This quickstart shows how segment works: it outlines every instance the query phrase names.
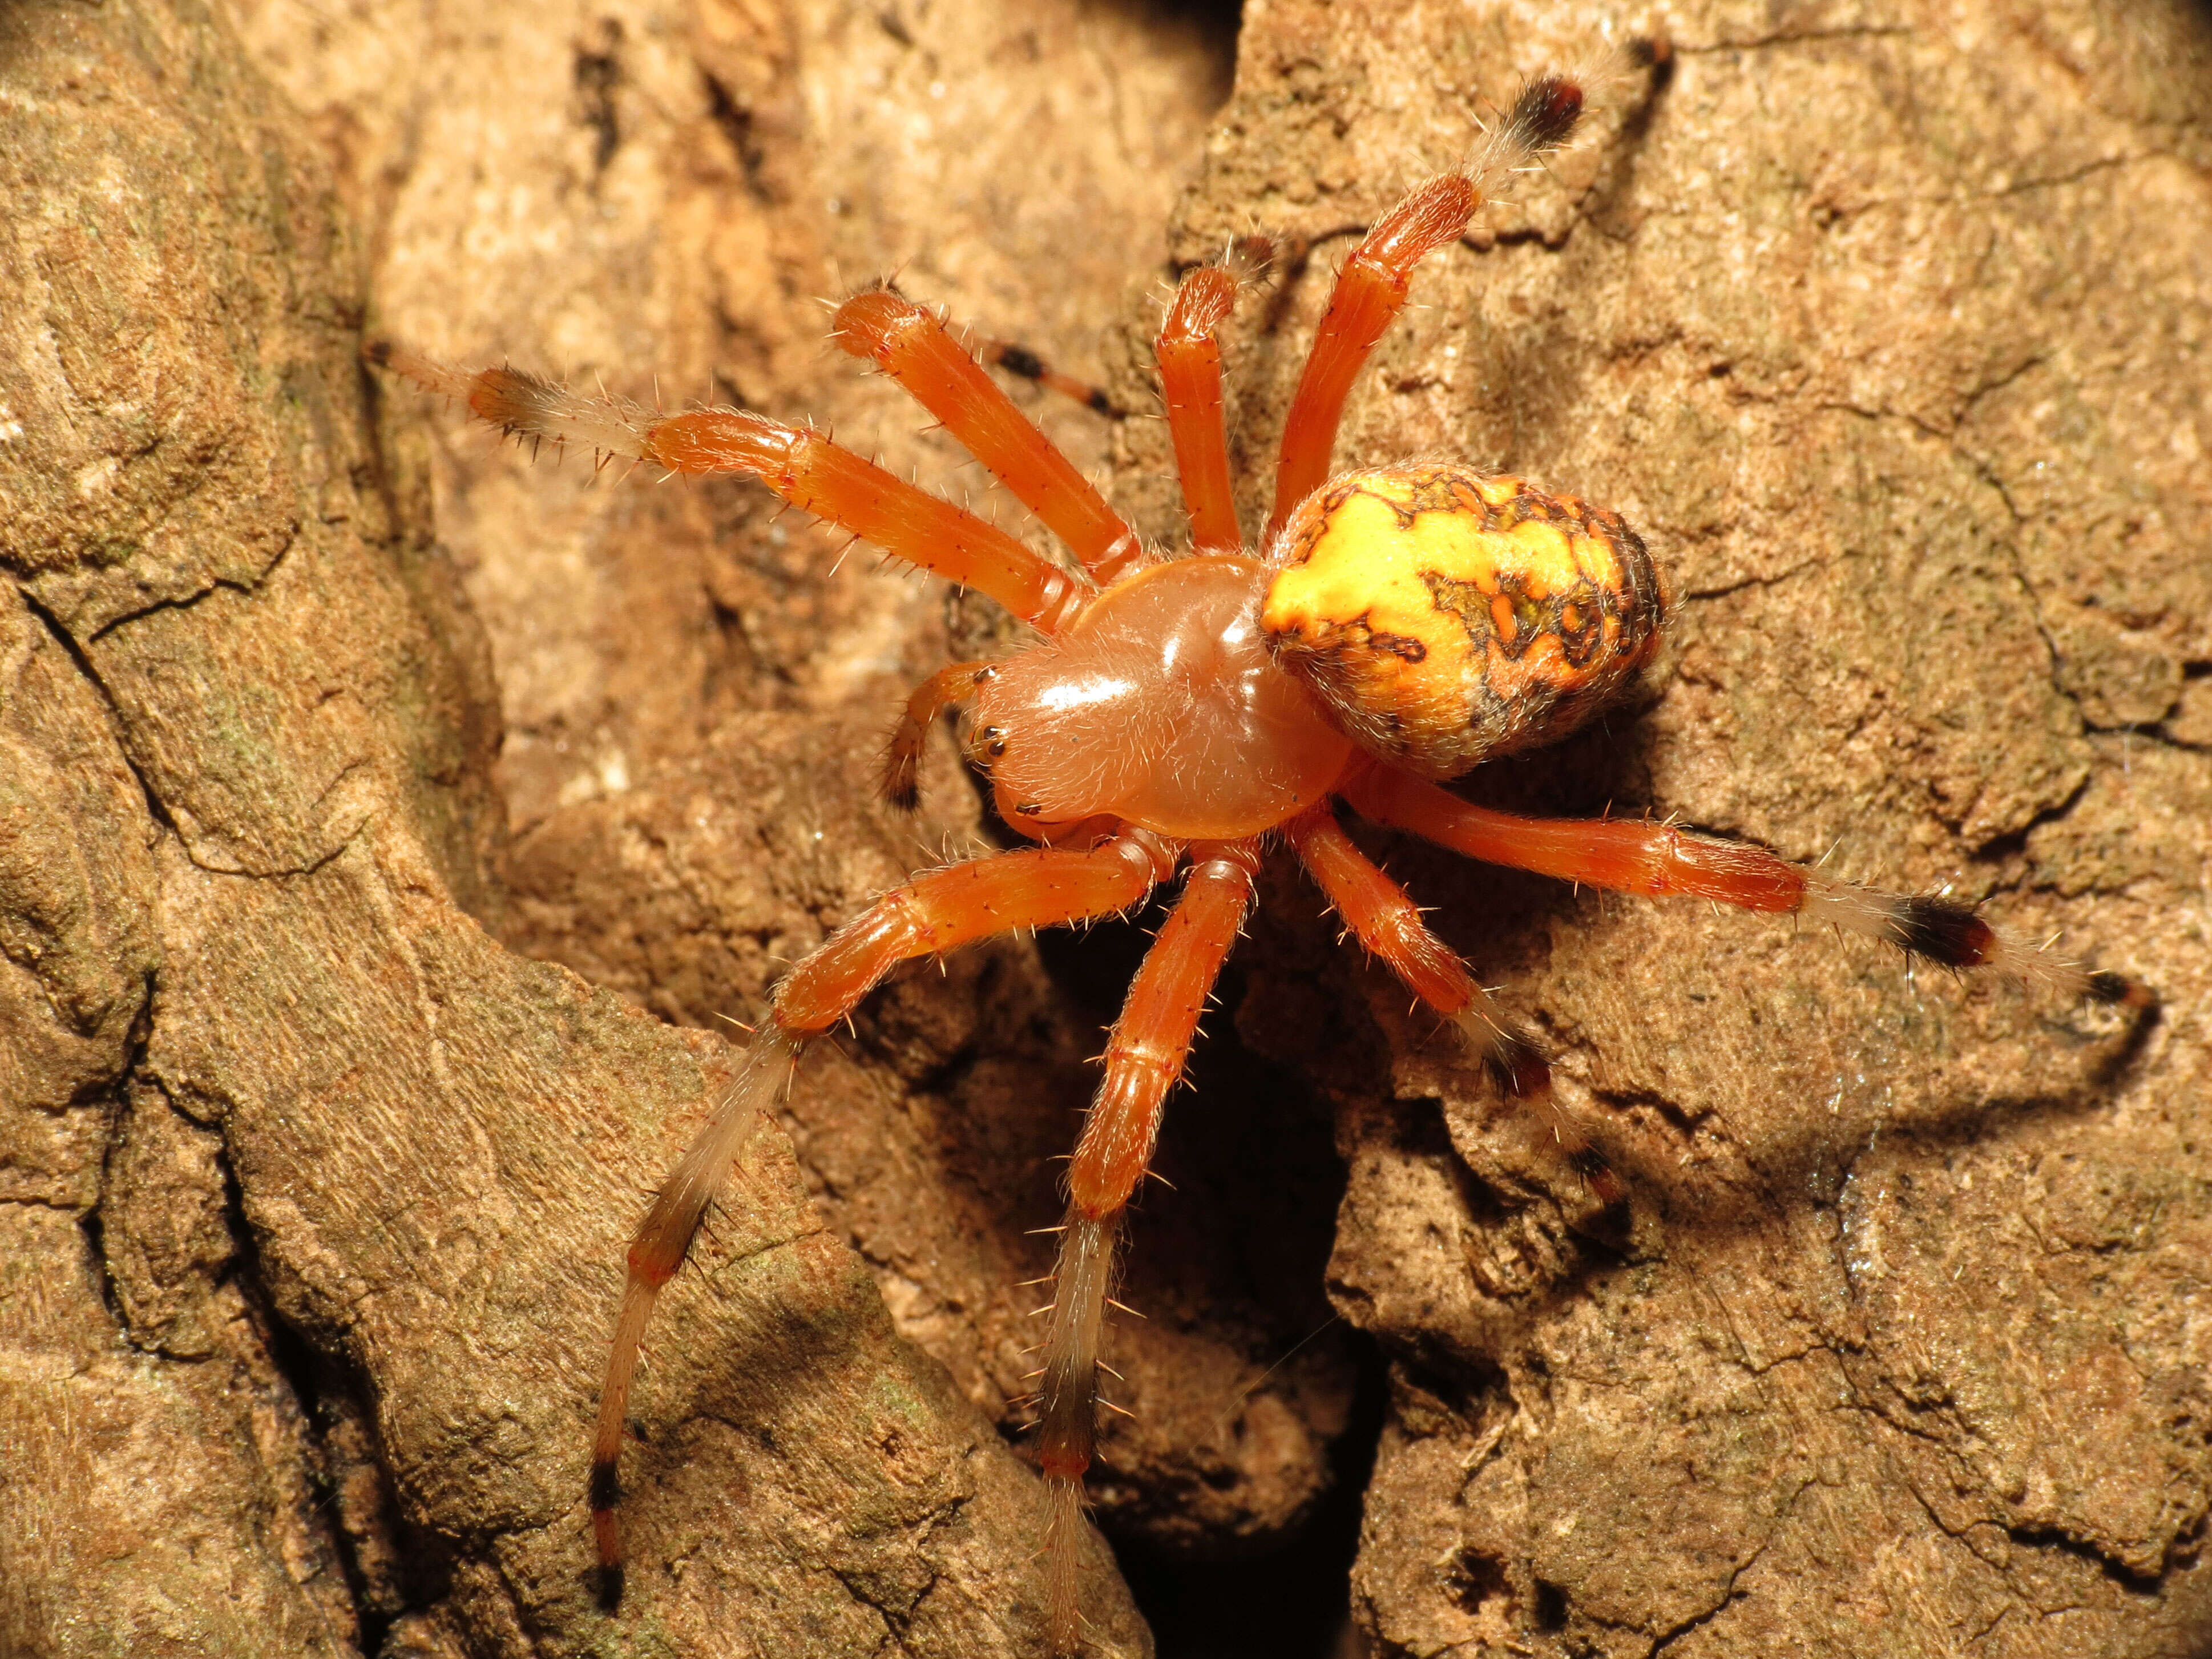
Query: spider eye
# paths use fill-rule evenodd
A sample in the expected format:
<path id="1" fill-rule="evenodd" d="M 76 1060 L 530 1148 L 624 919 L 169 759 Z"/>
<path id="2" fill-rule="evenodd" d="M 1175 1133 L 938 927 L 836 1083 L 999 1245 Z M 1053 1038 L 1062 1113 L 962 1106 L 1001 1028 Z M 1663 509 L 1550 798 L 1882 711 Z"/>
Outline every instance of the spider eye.
<path id="1" fill-rule="evenodd" d="M 1308 497 L 1285 525 L 1260 621 L 1273 653 L 1329 711 L 1339 726 L 1372 754 L 1426 777 L 1455 777 L 1486 759 L 1563 737 L 1621 690 L 1655 653 L 1667 603 L 1662 579 L 1640 539 L 1612 512 L 1537 491 L 1522 481 L 1445 463 L 1348 474 Z"/>

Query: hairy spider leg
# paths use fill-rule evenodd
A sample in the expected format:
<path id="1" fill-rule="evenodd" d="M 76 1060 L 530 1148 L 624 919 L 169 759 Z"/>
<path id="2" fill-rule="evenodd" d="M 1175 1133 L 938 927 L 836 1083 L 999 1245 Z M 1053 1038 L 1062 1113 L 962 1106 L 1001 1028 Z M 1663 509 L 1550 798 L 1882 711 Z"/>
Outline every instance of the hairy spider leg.
<path id="1" fill-rule="evenodd" d="M 1370 231 L 1340 271 L 1287 418 L 1279 459 L 1275 493 L 1263 545 L 1272 546 L 1294 507 L 1326 481 L 1348 391 L 1381 337 L 1405 305 L 1412 271 L 1426 255 L 1463 234 L 1474 215 L 1504 176 L 1568 141 L 1579 118 L 1583 97 L 1579 86 L 1548 75 L 1529 82 L 1468 169 L 1431 179 L 1415 187 Z"/>
<path id="2" fill-rule="evenodd" d="M 1698 896 L 1752 911 L 1796 915 L 1884 941 L 1953 969 L 1990 967 L 2019 979 L 2047 984 L 2063 994 L 2144 1011 L 2156 1006 L 2155 994 L 2140 982 L 2118 972 L 2086 970 L 2007 936 L 1980 917 L 1971 905 L 1937 894 L 1906 895 L 1885 892 L 1827 877 L 1755 846 L 1696 835 L 1666 825 L 1622 820 L 1542 820 L 1517 817 L 1474 806 L 1435 785 L 1388 769 L 1373 768 L 1346 781 L 1342 793 L 1360 813 L 1482 861 L 1644 896 Z"/>
<path id="3" fill-rule="evenodd" d="M 885 753 L 880 790 L 886 802 L 901 811 L 913 812 L 919 805 L 918 771 L 929 727 L 946 708 L 965 702 L 996 671 L 992 664 L 979 659 L 951 664 L 925 680 L 910 696 L 894 729 Z"/>
<path id="4" fill-rule="evenodd" d="M 853 533 L 894 557 L 979 591 L 1045 633 L 1056 632 L 1091 597 L 1091 588 L 994 526 L 839 447 L 812 428 L 788 426 L 750 411 L 714 407 L 664 417 L 624 398 L 587 396 L 510 367 L 470 373 L 387 342 L 365 345 L 364 356 L 433 392 L 463 399 L 472 414 L 511 434 L 642 461 L 676 474 L 750 474 L 792 504 Z"/>
<path id="5" fill-rule="evenodd" d="M 1195 550 L 1199 554 L 1235 554 L 1242 551 L 1243 541 L 1235 508 L 1224 426 L 1221 360 L 1214 333 L 1235 306 L 1240 285 L 1234 273 L 1216 264 L 1196 267 L 1184 275 L 1154 345 L 1161 386 Z"/>
<path id="6" fill-rule="evenodd" d="M 1541 1115 L 1563 1151 L 1601 1202 L 1611 1206 L 1626 1198 L 1626 1189 L 1554 1094 L 1548 1062 L 1532 1040 L 1516 1027 L 1474 979 L 1462 959 L 1427 927 L 1407 893 L 1355 846 L 1336 817 L 1333 804 L 1327 802 L 1286 823 L 1285 833 L 1304 867 L 1368 952 L 1381 960 L 1427 1006 L 1452 1022 L 1470 1049 L 1479 1054 L 1506 1097 Z"/>
<path id="7" fill-rule="evenodd" d="M 933 414 L 967 450 L 1072 550 L 1092 579 L 1105 584 L 1133 568 L 1145 556 L 1136 534 L 931 313 L 884 288 L 857 293 L 837 308 L 832 336 L 848 354 L 871 359 Z"/>
<path id="8" fill-rule="evenodd" d="M 1088 921 L 1127 910 L 1172 872 L 1179 854 L 1176 847 L 1141 831 L 1127 831 L 1087 848 L 1028 847 L 921 875 L 881 896 L 790 970 L 773 994 L 770 1026 L 755 1039 L 738 1076 L 656 1197 L 629 1247 L 626 1289 L 601 1395 L 589 1484 L 589 1499 L 601 1568 L 600 1600 L 609 1612 L 619 1606 L 624 1577 L 616 1516 L 621 1438 L 640 1343 L 657 1294 L 679 1268 L 708 1206 L 809 1039 L 844 1018 L 897 963 L 1006 932 Z"/>
<path id="9" fill-rule="evenodd" d="M 1045 1347 L 1037 1449 L 1052 1499 L 1047 1542 L 1051 1638 L 1058 1653 L 1079 1652 L 1081 1630 L 1077 1565 L 1083 1479 L 1095 1454 L 1098 1347 L 1123 1213 L 1151 1160 L 1167 1095 L 1181 1075 L 1203 1010 L 1252 902 L 1260 857 L 1257 840 L 1195 845 L 1182 895 L 1142 963 L 1109 1038 L 1102 1083 L 1068 1170 L 1069 1206 L 1054 1274 L 1054 1297 Z"/>

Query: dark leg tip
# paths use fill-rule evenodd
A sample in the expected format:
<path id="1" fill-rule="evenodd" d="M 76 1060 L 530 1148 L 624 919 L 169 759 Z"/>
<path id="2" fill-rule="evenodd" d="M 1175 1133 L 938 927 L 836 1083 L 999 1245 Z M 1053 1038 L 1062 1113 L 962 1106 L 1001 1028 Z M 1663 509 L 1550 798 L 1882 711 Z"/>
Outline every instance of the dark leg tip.
<path id="1" fill-rule="evenodd" d="M 1573 1164 L 1589 1193 L 1607 1210 L 1615 1210 L 1626 1206 L 1629 1194 L 1625 1182 L 1595 1148 L 1585 1146 L 1572 1154 Z"/>
<path id="2" fill-rule="evenodd" d="M 1278 253 L 1273 240 L 1262 234 L 1252 234 L 1236 239 L 1231 245 L 1231 270 L 1242 280 L 1255 280 L 1271 274 L 1278 261 Z"/>
<path id="3" fill-rule="evenodd" d="M 2132 988 L 2125 975 L 2107 970 L 2091 974 L 2087 984 L 2087 995 L 2095 1001 L 2110 1004 L 2123 1003 L 2127 1000 Z"/>
<path id="4" fill-rule="evenodd" d="M 1486 1068 L 1503 1093 L 1514 1099 L 1528 1099 L 1547 1092 L 1550 1086 L 1550 1068 L 1545 1057 L 1532 1042 L 1518 1032 L 1501 1033 L 1485 1056 Z"/>
<path id="5" fill-rule="evenodd" d="M 2086 993 L 2091 1000 L 2102 1004 L 2121 1006 L 2137 1012 L 2155 1011 L 2160 1006 L 2156 994 L 2141 982 L 2117 971 L 2103 970 L 2089 975 Z"/>
<path id="6" fill-rule="evenodd" d="M 604 1613 L 612 1615 L 619 1611 L 625 1590 L 625 1572 L 622 1564 L 608 1564 L 599 1569 L 596 1597 L 600 1611 Z"/>
<path id="7" fill-rule="evenodd" d="M 1994 931 L 1967 905 L 1940 896 L 1924 895 L 1906 898 L 1899 903 L 1893 924 L 1895 941 L 1907 952 L 1920 955 L 1946 967 L 1967 969 L 1989 962 L 1997 944 Z"/>
<path id="8" fill-rule="evenodd" d="M 1524 133 L 1532 149 L 1541 150 L 1553 149 L 1564 144 L 1574 132 L 1583 106 L 1583 93 L 1577 85 L 1557 76 L 1544 76 L 1528 83 L 1516 100 L 1509 118 L 1509 125 Z"/>

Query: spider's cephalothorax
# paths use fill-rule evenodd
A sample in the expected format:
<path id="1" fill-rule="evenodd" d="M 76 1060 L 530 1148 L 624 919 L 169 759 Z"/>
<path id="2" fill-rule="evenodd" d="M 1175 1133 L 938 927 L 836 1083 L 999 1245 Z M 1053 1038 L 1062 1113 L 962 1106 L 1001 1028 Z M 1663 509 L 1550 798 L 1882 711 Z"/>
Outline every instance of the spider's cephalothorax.
<path id="1" fill-rule="evenodd" d="M 640 1335 L 722 1180 L 806 1043 L 846 1016 L 897 963 L 989 935 L 1121 913 L 1181 871 L 1182 890 L 1110 1034 L 1101 1088 L 1073 1157 L 1040 1392 L 1039 1457 L 1052 1497 L 1047 1551 L 1051 1639 L 1064 1652 L 1081 1646 L 1075 1542 L 1094 1431 L 1099 1340 L 1121 1226 L 1207 997 L 1253 900 L 1263 841 L 1280 836 L 1364 945 L 1462 1034 L 1509 1097 L 1540 1112 L 1608 1202 L 1621 1192 L 1552 1097 L 1548 1065 L 1338 822 L 1338 803 L 1478 859 L 1639 896 L 1680 895 L 1829 921 L 1960 969 L 1986 964 L 2106 1000 L 2149 1006 L 2141 985 L 2023 950 L 1953 900 L 1881 893 L 1829 878 L 1759 848 L 1643 821 L 1538 821 L 1480 809 L 1437 787 L 1489 757 L 1558 738 L 1615 695 L 1651 659 L 1666 608 L 1662 584 L 1640 539 L 1610 512 L 1457 465 L 1425 462 L 1328 477 L 1344 398 L 1427 254 L 1457 240 L 1498 179 L 1570 138 L 1583 102 L 1573 83 L 1550 76 L 1530 82 L 1469 167 L 1419 185 L 1371 228 L 1341 270 L 1285 423 L 1269 522 L 1257 548 L 1246 544 L 1232 504 L 1215 335 L 1240 287 L 1225 264 L 1187 273 L 1156 343 L 1163 391 L 1193 535 L 1188 557 L 1158 559 L 930 313 L 879 288 L 840 307 L 835 337 L 897 379 L 1076 555 L 1080 575 L 805 428 L 729 408 L 665 416 L 501 368 L 472 374 L 380 342 L 367 354 L 509 432 L 694 474 L 738 471 L 896 557 L 985 592 L 1040 631 L 1041 642 L 1001 662 L 952 664 L 914 692 L 891 743 L 885 792 L 910 805 L 927 730 L 946 708 L 972 702 L 968 744 L 1008 823 L 1036 844 L 928 872 L 883 896 L 786 975 L 737 1081 L 688 1150 L 638 1229 L 600 1407 L 589 1491 L 609 1606 L 623 1596 L 616 1468 Z"/>

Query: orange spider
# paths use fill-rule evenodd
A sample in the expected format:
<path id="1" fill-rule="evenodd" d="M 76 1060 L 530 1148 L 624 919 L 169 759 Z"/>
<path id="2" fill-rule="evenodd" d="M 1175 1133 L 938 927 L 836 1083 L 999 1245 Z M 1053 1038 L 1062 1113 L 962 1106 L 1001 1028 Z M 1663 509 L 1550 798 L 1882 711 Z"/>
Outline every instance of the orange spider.
<path id="1" fill-rule="evenodd" d="M 817 432 L 729 408 L 660 416 L 620 399 L 586 397 L 508 368 L 470 374 L 380 342 L 367 355 L 511 434 L 641 460 L 677 474 L 742 473 L 897 558 L 990 595 L 1044 637 L 1005 661 L 949 665 L 913 693 L 891 744 L 884 792 L 910 806 L 926 730 L 949 706 L 974 703 L 966 743 L 1008 825 L 1037 844 L 922 874 L 882 896 L 783 976 L 738 1079 L 669 1178 L 636 1233 L 599 1416 L 589 1492 L 608 1607 L 622 1598 L 617 1468 L 633 1367 L 647 1318 L 731 1166 L 809 1042 L 843 1018 L 898 963 L 994 934 L 1121 914 L 1183 869 L 1182 893 L 1137 975 L 1106 1048 L 1103 1080 L 1073 1158 L 1039 1397 L 1038 1458 L 1053 1498 L 1048 1544 L 1051 1638 L 1062 1652 L 1080 1648 L 1075 1534 L 1094 1444 L 1099 1340 L 1122 1220 L 1216 977 L 1251 905 L 1263 847 L 1284 840 L 1364 946 L 1466 1037 L 1510 1097 L 1540 1110 L 1608 1203 L 1621 1189 L 1553 1098 L 1548 1064 L 1339 823 L 1336 803 L 1476 859 L 1628 894 L 1691 896 L 1828 921 L 1954 968 L 1989 966 L 2108 1002 L 2151 1006 L 2137 982 L 2064 964 L 2008 939 L 1957 901 L 1880 892 L 1827 878 L 1758 848 L 1644 822 L 1533 820 L 1475 807 L 1437 786 L 1489 758 L 1559 739 L 1614 696 L 1654 656 L 1668 609 L 1663 581 L 1640 538 L 1612 512 L 1448 461 L 1328 475 L 1346 395 L 1428 253 L 1459 238 L 1497 180 L 1568 141 L 1583 104 L 1576 83 L 1549 76 L 1529 83 L 1470 167 L 1416 187 L 1370 230 L 1340 273 L 1285 427 L 1270 519 L 1256 547 L 1244 541 L 1232 504 L 1215 334 L 1240 285 L 1226 264 L 1187 273 L 1157 341 L 1157 358 L 1194 544 L 1181 559 L 1153 553 L 929 313 L 884 288 L 854 295 L 836 314 L 837 343 L 890 374 L 1075 553 L 1085 574 L 1066 572 L 989 524 L 885 472 Z"/>

